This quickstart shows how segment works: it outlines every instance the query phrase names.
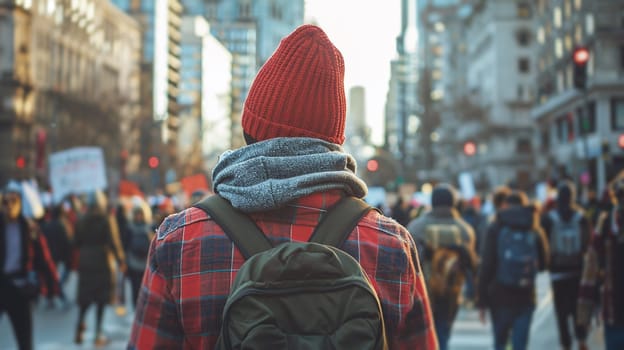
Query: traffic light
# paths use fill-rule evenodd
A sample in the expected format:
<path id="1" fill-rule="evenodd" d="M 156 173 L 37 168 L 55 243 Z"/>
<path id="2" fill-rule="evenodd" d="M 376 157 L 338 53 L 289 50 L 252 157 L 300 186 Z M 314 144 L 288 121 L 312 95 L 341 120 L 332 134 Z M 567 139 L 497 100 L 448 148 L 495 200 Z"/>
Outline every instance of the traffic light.
<path id="1" fill-rule="evenodd" d="M 158 167 L 160 162 L 159 163 L 159 158 L 155 156 L 151 156 L 148 160 L 148 166 L 153 169 L 157 168 Z"/>
<path id="2" fill-rule="evenodd" d="M 474 156 L 476 153 L 476 144 L 472 141 L 468 141 L 464 143 L 463 150 L 465 155 L 471 157 L 469 156 Z"/>
<path id="3" fill-rule="evenodd" d="M 375 172 L 379 169 L 379 165 L 378 161 L 374 159 L 370 159 L 367 163 L 367 170 L 370 172 Z"/>
<path id="4" fill-rule="evenodd" d="M 590 54 L 588 49 L 584 47 L 577 47 L 573 52 L 572 56 L 573 66 L 574 64 L 573 79 L 574 87 L 578 89 L 585 89 L 587 81 L 587 64 L 590 58 Z"/>
<path id="5" fill-rule="evenodd" d="M 25 168 L 26 164 L 26 160 L 24 156 L 18 156 L 15 162 L 16 168 L 21 169 Z"/>
<path id="6" fill-rule="evenodd" d="M 618 137 L 618 146 L 620 149 L 624 149 L 624 134 L 620 134 Z"/>

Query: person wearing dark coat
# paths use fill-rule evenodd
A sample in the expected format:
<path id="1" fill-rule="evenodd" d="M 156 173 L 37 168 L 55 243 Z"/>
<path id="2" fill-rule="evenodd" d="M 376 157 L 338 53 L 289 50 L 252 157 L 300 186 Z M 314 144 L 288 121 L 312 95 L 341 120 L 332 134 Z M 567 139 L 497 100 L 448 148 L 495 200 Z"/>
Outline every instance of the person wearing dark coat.
<path id="1" fill-rule="evenodd" d="M 479 261 L 475 248 L 475 235 L 471 226 L 461 218 L 460 214 L 456 208 L 457 198 L 456 190 L 450 184 L 437 184 L 432 193 L 431 203 L 432 209 L 424 213 L 409 223 L 407 227 L 416 242 L 422 262 L 432 307 L 434 321 L 439 343 L 440 350 L 448 350 L 448 343 L 451 335 L 452 327 L 459 309 L 461 288 L 452 288 L 449 282 L 456 279 L 463 285 L 465 278 L 475 270 Z M 459 273 L 454 279 L 444 279 L 441 272 L 432 265 L 441 264 L 446 266 L 453 265 L 452 258 L 445 258 L 434 262 L 435 251 L 450 250 L 457 252 Z M 445 286 L 442 293 L 434 291 L 432 279 L 436 277 L 443 280 Z M 441 276 L 432 276 L 437 274 Z"/>
<path id="2" fill-rule="evenodd" d="M 66 225 L 63 221 L 62 216 L 62 209 L 60 205 L 50 208 L 50 218 L 44 222 L 41 226 L 42 231 L 46 238 L 52 258 L 57 268 L 63 267 L 62 272 L 60 277 L 59 296 L 62 302 L 66 303 L 66 298 L 64 293 L 62 287 L 68 276 L 71 264 L 72 252 L 72 245 Z M 48 297 L 49 307 L 53 306 L 54 293 L 52 293 L 51 287 L 48 285 Z"/>
<path id="3" fill-rule="evenodd" d="M 581 277 L 583 256 L 588 248 L 591 231 L 590 223 L 583 210 L 576 205 L 576 192 L 573 183 L 566 181 L 559 186 L 554 209 L 542 215 L 542 226 L 551 244 L 551 264 L 549 269 L 551 279 L 555 311 L 559 333 L 560 343 L 563 349 L 571 349 L 572 341 L 570 333 L 569 319 L 573 318 L 574 331 L 580 350 L 586 349 L 587 328 L 577 322 L 576 308 Z M 562 223 L 576 228 L 578 243 L 578 254 L 574 254 L 569 261 L 559 261 L 557 254 L 556 244 L 552 244 L 556 241 L 559 229 L 556 227 L 563 227 Z"/>
<path id="4" fill-rule="evenodd" d="M 480 269 L 478 276 L 477 293 L 477 305 L 480 310 L 481 321 L 485 324 L 485 312 L 486 308 L 490 310 L 494 336 L 494 349 L 499 350 L 505 349 L 511 333 L 513 350 L 527 349 L 531 320 L 536 304 L 535 274 L 531 280 L 526 279 L 509 281 L 508 276 L 514 276 L 508 272 L 527 271 L 527 264 L 522 266 L 514 265 L 515 271 L 505 270 L 511 266 L 504 263 L 500 260 L 523 255 L 527 251 L 518 252 L 518 247 L 522 247 L 529 242 L 533 242 L 534 252 L 534 260 L 530 262 L 534 272 L 546 270 L 549 265 L 549 245 L 540 223 L 537 209 L 529 204 L 526 195 L 522 192 L 514 191 L 505 198 L 506 207 L 498 212 L 489 228 L 485 238 Z M 501 237 L 511 237 L 516 246 L 512 247 L 505 244 Z"/>
<path id="5" fill-rule="evenodd" d="M 39 294 L 41 287 L 37 281 L 46 281 L 48 285 L 56 289 L 58 285 L 58 276 L 45 238 L 41 233 L 37 224 L 33 221 L 24 217 L 21 213 L 22 206 L 21 187 L 15 182 L 10 182 L 2 195 L 2 208 L 0 212 L 0 316 L 6 312 L 12 325 L 17 345 L 20 350 L 29 350 L 33 348 L 32 302 Z"/>
<path id="6" fill-rule="evenodd" d="M 78 287 L 77 300 L 79 307 L 79 314 L 75 339 L 75 343 L 79 344 L 83 342 L 82 335 L 86 327 L 84 323 L 84 315 L 91 304 L 97 305 L 95 346 L 101 346 L 107 344 L 108 340 L 102 335 L 101 330 L 104 308 L 108 304 L 113 300 L 115 290 L 116 262 L 121 270 L 125 271 L 125 256 L 120 241 L 117 225 L 113 217 L 106 212 L 105 198 L 99 193 L 89 195 L 88 209 L 85 215 L 78 220 L 76 227 L 74 242 L 79 251 L 78 274 Z"/>
<path id="7" fill-rule="evenodd" d="M 152 228 L 151 215 L 150 209 L 147 203 L 140 203 L 135 206 L 132 211 L 132 218 L 128 224 L 129 239 L 126 249 L 126 253 L 128 270 L 127 274 L 131 283 L 133 305 L 136 305 L 136 301 L 138 297 L 143 276 L 147 263 L 147 258 L 151 241 L 154 235 Z"/>

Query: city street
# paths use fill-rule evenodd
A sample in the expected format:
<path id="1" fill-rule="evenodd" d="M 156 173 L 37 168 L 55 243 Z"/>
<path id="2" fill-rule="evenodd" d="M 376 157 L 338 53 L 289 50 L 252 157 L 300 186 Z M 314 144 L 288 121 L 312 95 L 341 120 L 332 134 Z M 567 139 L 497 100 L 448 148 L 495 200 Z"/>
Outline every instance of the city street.
<path id="1" fill-rule="evenodd" d="M 538 305 L 534 314 L 532 321 L 529 350 L 553 349 L 560 349 L 558 339 L 556 323 L 548 274 L 543 273 L 538 276 L 537 286 L 538 290 Z M 488 322 L 486 326 L 480 322 L 477 309 L 473 310 L 462 309 L 453 328 L 450 344 L 450 350 L 474 350 L 481 349 L 485 350 L 493 348 L 493 339 L 490 320 L 488 314 Z M 598 350 L 604 348 L 602 336 L 602 329 L 596 329 L 591 332 L 588 341 L 589 348 Z"/>
<path id="2" fill-rule="evenodd" d="M 87 317 L 87 330 L 84 337 L 85 341 L 81 347 L 72 343 L 78 309 L 74 306 L 66 310 L 55 309 L 51 310 L 46 309 L 45 303 L 40 303 L 35 310 L 35 350 L 92 349 L 93 332 L 94 310 L 90 311 Z M 549 288 L 548 275 L 542 274 L 538 279 L 539 304 L 534 315 L 529 349 L 559 349 L 551 292 Z M 491 322 L 484 326 L 479 322 L 477 310 L 462 309 L 454 326 L 449 349 L 456 350 L 463 350 L 492 349 Z M 104 331 L 111 341 L 110 345 L 99 349 L 124 349 L 129 334 L 132 317 L 130 313 L 122 317 L 115 315 L 114 308 L 108 307 L 105 317 Z M 14 349 L 15 345 L 8 320 L 5 315 L 0 321 L 0 349 Z M 590 334 L 589 348 L 595 350 L 604 349 L 601 330 L 595 330 Z M 75 276 L 71 276 L 66 291 L 70 292 L 74 289 Z"/>

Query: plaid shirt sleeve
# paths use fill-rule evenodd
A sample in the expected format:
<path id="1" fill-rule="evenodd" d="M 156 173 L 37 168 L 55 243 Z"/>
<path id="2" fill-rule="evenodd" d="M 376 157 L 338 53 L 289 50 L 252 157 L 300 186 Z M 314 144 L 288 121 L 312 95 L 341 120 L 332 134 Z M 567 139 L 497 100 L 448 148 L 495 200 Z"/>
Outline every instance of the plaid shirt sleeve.
<path id="1" fill-rule="evenodd" d="M 170 285 L 162 270 L 169 263 L 161 264 L 161 260 L 166 259 L 169 246 L 158 240 L 158 236 L 155 236 L 151 243 L 147 265 L 136 305 L 135 318 L 132 328 L 128 349 L 182 349 L 184 344 L 184 336 L 177 308 L 176 301 L 171 292 Z M 165 222 L 161 228 L 165 226 Z"/>
<path id="2" fill-rule="evenodd" d="M 413 238 L 405 228 L 395 222 L 375 213 L 371 213 L 362 222 L 359 229 L 360 261 L 363 267 L 369 274 L 374 273 L 373 280 L 383 307 L 387 335 L 390 349 L 408 349 L 412 350 L 425 349 L 439 349 L 431 310 L 423 276 L 421 272 L 417 249 Z M 369 237 L 378 237 L 377 254 L 374 267 L 370 266 L 370 259 L 363 248 Z M 366 232 L 372 219 L 376 224 L 375 230 L 371 232 Z M 349 251 L 348 242 L 345 250 Z"/>

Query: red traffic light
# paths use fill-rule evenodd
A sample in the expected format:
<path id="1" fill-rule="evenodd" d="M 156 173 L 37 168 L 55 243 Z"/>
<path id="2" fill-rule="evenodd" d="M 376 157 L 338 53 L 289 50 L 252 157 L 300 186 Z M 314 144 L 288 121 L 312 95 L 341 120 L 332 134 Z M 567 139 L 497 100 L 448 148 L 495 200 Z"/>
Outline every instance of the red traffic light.
<path id="1" fill-rule="evenodd" d="M 472 156 L 476 154 L 476 145 L 474 142 L 470 141 L 469 141 L 465 143 L 464 142 L 463 150 L 466 156 Z"/>
<path id="2" fill-rule="evenodd" d="M 26 160 L 24 156 L 20 156 L 16 158 L 16 160 L 15 164 L 17 168 L 21 169 L 25 168 L 26 164 Z"/>
<path id="3" fill-rule="evenodd" d="M 589 50 L 583 47 L 579 48 L 575 49 L 573 53 L 573 60 L 576 65 L 586 65 L 590 57 Z"/>
<path id="4" fill-rule="evenodd" d="M 153 156 L 148 159 L 148 163 L 149 167 L 153 169 L 158 167 L 159 165 L 159 158 L 155 156 Z"/>
<path id="5" fill-rule="evenodd" d="M 367 162 L 367 170 L 371 172 L 374 172 L 378 170 L 379 169 L 379 165 L 377 160 L 373 159 L 372 159 Z"/>

